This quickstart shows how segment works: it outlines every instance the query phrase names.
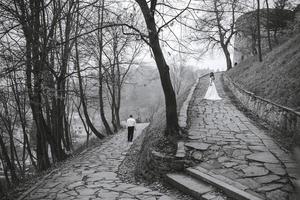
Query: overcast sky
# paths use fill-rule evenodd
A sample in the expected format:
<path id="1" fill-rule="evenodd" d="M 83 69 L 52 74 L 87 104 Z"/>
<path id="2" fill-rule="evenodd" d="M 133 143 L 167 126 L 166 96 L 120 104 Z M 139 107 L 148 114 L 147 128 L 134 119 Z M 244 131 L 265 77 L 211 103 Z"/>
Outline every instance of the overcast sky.
<path id="1" fill-rule="evenodd" d="M 222 70 L 220 71 L 226 70 L 226 61 L 222 51 L 216 45 L 215 49 L 211 49 L 202 56 L 202 52 L 206 45 L 203 42 L 191 41 L 190 37 L 192 30 L 174 21 L 170 26 L 163 29 L 163 32 L 160 33 L 161 44 L 164 54 L 166 60 L 169 65 L 178 64 L 181 57 L 185 60 L 185 65 L 191 66 L 195 69 L 201 69 Z M 166 7 L 158 7 L 157 9 L 162 13 L 164 13 L 164 22 L 158 17 L 156 18 L 159 28 L 159 23 L 163 23 L 169 20 L 172 17 L 174 10 L 170 9 L 168 11 Z M 145 53 L 139 57 L 139 62 L 152 63 L 155 65 L 154 60 L 149 51 L 151 49 L 146 47 Z M 185 13 L 178 19 L 192 27 L 194 23 L 194 20 L 188 21 L 188 20 L 193 18 L 187 13 Z M 179 6 L 176 8 L 184 8 L 187 4 L 188 1 L 178 1 Z M 178 50 L 180 49 L 186 53 L 179 54 Z M 181 46 L 179 45 L 178 40 L 182 42 Z M 185 46 L 190 49 L 185 49 L 184 45 Z"/>
<path id="2" fill-rule="evenodd" d="M 166 28 L 163 29 L 163 33 L 160 33 L 161 44 L 166 60 L 169 65 L 180 62 L 178 57 L 185 58 L 187 65 L 191 65 L 198 69 L 203 69 L 208 68 L 214 70 L 226 70 L 226 61 L 222 51 L 220 50 L 218 46 L 206 52 L 203 56 L 199 56 L 202 49 L 200 48 L 204 48 L 204 44 L 197 42 L 198 41 L 191 42 L 191 40 L 187 39 L 191 34 L 190 30 L 186 27 L 182 26 L 175 22 L 175 23 L 170 25 L 170 29 Z M 190 54 L 191 55 L 186 54 L 179 56 L 177 52 L 173 50 L 178 48 L 178 42 L 176 42 L 176 39 L 182 40 L 189 48 L 193 49 Z M 165 14 L 161 15 L 164 16 L 164 22 L 160 21 L 159 16 L 156 19 L 158 23 L 163 23 L 168 20 L 168 14 L 171 18 L 173 10 L 166 7 L 161 7 L 157 6 L 158 11 Z M 174 4 L 178 4 L 177 9 L 186 7 L 187 1 L 172 0 L 172 7 Z M 149 50 L 144 52 L 148 52 L 147 55 L 143 55 L 141 61 L 148 62 L 155 64 L 153 59 L 150 55 Z M 183 20 L 190 18 L 189 13 L 182 13 Z M 197 6 L 200 1 L 192 0 L 193 7 L 202 8 Z M 300 0 L 290 0 L 293 6 L 300 2 Z M 252 8 L 248 8 L 251 10 L 255 9 L 256 5 L 249 4 Z M 261 1 L 261 8 L 265 7 L 265 1 Z M 233 61 L 233 51 L 231 47 L 231 57 Z M 232 46 L 234 42 L 234 38 L 232 38 L 231 42 Z M 163 41 L 169 41 L 166 46 Z M 192 26 L 192 22 L 185 22 Z M 272 1 L 270 3 L 271 8 L 273 6 Z M 199 51 L 198 56 L 197 55 L 196 51 Z M 175 34 L 177 38 L 174 37 L 174 33 Z M 168 46 L 172 46 L 170 49 Z M 246 1 L 249 3 L 250 1 Z"/>

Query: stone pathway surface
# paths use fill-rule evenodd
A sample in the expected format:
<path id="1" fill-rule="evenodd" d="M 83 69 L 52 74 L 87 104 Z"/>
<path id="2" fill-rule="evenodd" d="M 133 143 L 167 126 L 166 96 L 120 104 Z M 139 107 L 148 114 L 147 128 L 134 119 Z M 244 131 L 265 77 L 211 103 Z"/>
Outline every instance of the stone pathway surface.
<path id="1" fill-rule="evenodd" d="M 75 158 L 52 174 L 36 189 L 28 195 L 25 199 L 38 200 L 58 199 L 69 200 L 90 200 L 94 199 L 105 200 L 168 200 L 174 199 L 161 193 L 142 186 L 125 183 L 120 180 L 117 175 L 118 168 L 131 144 L 127 144 L 127 135 L 126 131 L 122 131 L 114 136 L 109 140 L 99 146 L 82 153 L 82 154 Z M 138 137 L 142 130 L 148 124 L 138 124 L 137 127 L 134 138 Z"/>
<path id="2" fill-rule="evenodd" d="M 188 115 L 190 120 L 189 139 L 185 144 L 188 151 L 195 159 L 201 162 L 200 166 L 208 170 L 225 182 L 229 182 L 242 189 L 249 192 L 271 200 L 285 200 L 293 197 L 294 193 L 293 181 L 296 179 L 296 164 L 291 158 L 291 154 L 283 149 L 270 137 L 266 133 L 266 132 L 257 126 L 233 105 L 228 95 L 224 90 L 221 79 L 221 75 L 218 74 L 215 81 L 218 93 L 223 99 L 219 101 L 202 100 L 208 84 L 208 77 L 200 80 L 189 106 Z"/>

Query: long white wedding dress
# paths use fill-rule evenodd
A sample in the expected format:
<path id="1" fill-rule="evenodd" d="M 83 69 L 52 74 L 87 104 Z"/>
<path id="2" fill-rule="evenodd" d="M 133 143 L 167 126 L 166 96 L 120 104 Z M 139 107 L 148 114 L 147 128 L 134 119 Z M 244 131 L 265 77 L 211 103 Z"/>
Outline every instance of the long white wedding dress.
<path id="1" fill-rule="evenodd" d="M 217 91 L 213 80 L 212 79 L 211 77 L 210 79 L 210 83 L 206 93 L 204 97 L 204 99 L 211 100 L 220 100 L 223 99 L 219 96 Z"/>

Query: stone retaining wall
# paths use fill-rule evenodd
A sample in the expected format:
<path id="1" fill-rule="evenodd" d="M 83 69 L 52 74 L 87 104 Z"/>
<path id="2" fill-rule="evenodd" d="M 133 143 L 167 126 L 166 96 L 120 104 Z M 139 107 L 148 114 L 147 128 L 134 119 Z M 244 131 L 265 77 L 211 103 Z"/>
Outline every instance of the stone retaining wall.
<path id="1" fill-rule="evenodd" d="M 224 83 L 232 92 L 235 96 L 244 106 L 255 114 L 261 119 L 262 119 L 275 128 L 287 134 L 292 137 L 296 136 L 299 137 L 300 135 L 300 113 L 290 108 L 283 106 L 277 104 L 261 97 L 255 95 L 255 94 L 244 89 L 239 85 L 233 81 L 232 81 L 230 77 L 225 74 L 223 75 Z"/>
<path id="2" fill-rule="evenodd" d="M 176 157 L 164 154 L 165 153 L 158 152 L 154 150 L 150 150 L 149 152 L 148 159 L 152 161 L 150 162 L 149 163 L 149 167 L 150 169 L 154 169 L 153 172 L 158 173 L 162 178 L 166 173 L 170 173 L 170 171 L 183 171 L 184 169 L 184 160 L 180 159 L 176 159 Z"/>
<path id="3" fill-rule="evenodd" d="M 163 178 L 166 173 L 170 173 L 172 171 L 183 171 L 186 166 L 185 165 L 187 164 L 184 158 L 184 156 L 181 158 L 177 157 L 174 155 L 169 155 L 150 149 L 144 154 L 145 158 L 144 160 L 146 165 L 148 169 L 140 171 L 140 172 L 145 178 L 152 179 L 155 177 L 159 177 Z M 182 128 L 186 128 L 187 120 L 187 112 L 189 104 L 195 89 L 199 81 L 203 76 L 202 76 L 197 79 L 197 80 L 193 86 L 188 91 L 180 110 L 178 117 L 178 122 L 180 127 Z"/>
<path id="4" fill-rule="evenodd" d="M 139 170 L 140 176 L 141 175 L 148 180 L 152 181 L 158 178 L 164 178 L 165 174 L 176 171 L 183 171 L 185 166 L 185 161 L 182 159 L 178 159 L 174 156 L 169 155 L 156 151 L 151 148 L 151 149 L 146 152 L 144 161 L 145 161 L 143 170 Z"/>

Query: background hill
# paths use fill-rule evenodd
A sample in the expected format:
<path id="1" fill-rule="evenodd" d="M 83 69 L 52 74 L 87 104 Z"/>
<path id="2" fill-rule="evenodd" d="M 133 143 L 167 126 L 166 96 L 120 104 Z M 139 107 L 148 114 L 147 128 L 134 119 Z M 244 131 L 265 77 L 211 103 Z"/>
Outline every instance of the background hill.
<path id="1" fill-rule="evenodd" d="M 136 118 L 142 121 L 150 121 L 155 113 L 160 107 L 164 105 L 164 97 L 158 71 L 155 65 L 144 65 L 137 68 L 132 68 L 129 73 L 126 79 L 126 83 L 122 89 L 122 98 L 120 114 L 121 119 L 126 120 L 129 114 L 133 114 L 135 118 Z M 182 69 L 173 77 L 178 86 L 180 83 L 180 88 L 178 91 L 177 98 L 192 85 L 198 77 L 209 72 L 209 69 L 199 70 L 195 71 L 191 66 L 182 66 Z"/>
<path id="2" fill-rule="evenodd" d="M 231 70 L 227 72 L 230 77 L 244 88 L 256 94 L 257 95 L 270 100 L 274 102 L 300 111 L 300 34 L 298 34 L 293 37 L 281 45 L 276 47 L 272 51 L 265 55 L 264 54 L 263 62 L 259 62 L 256 57 L 251 57 L 241 62 Z"/>

